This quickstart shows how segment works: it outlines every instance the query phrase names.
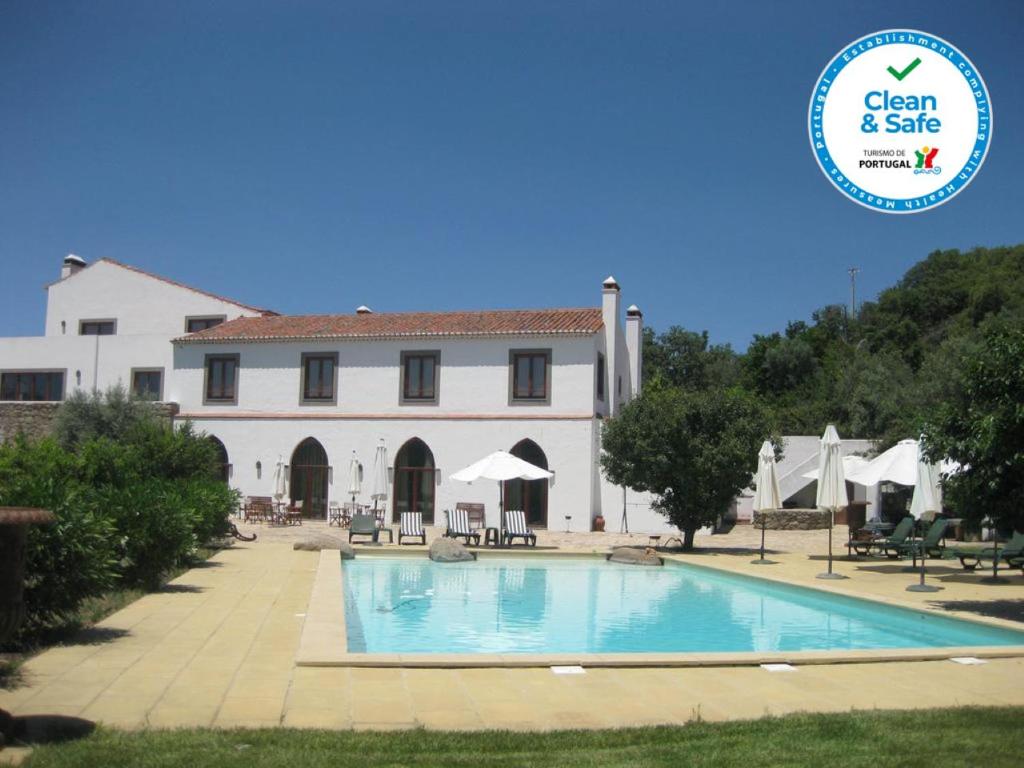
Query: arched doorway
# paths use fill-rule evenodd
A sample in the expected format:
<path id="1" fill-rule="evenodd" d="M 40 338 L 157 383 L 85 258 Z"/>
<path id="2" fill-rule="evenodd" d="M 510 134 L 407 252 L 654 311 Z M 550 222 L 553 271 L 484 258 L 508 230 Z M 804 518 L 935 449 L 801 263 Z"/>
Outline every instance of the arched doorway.
<path id="1" fill-rule="evenodd" d="M 403 445 L 396 455 L 394 473 L 394 520 L 398 522 L 401 512 L 422 512 L 424 525 L 434 525 L 435 489 L 435 465 L 432 453 L 426 444 L 418 438 L 412 438 Z"/>
<path id="2" fill-rule="evenodd" d="M 505 481 L 503 492 L 505 510 L 523 510 L 526 514 L 527 523 L 533 527 L 547 527 L 548 479 L 543 479 L 530 481 L 519 479 Z M 514 456 L 543 469 L 549 469 L 546 456 L 540 447 L 530 439 L 524 439 L 515 445 L 510 452 Z"/>
<path id="3" fill-rule="evenodd" d="M 320 443 L 315 439 L 310 437 L 302 441 L 293 452 L 290 464 L 290 498 L 293 504 L 298 501 L 303 501 L 302 512 L 303 517 L 326 518 L 328 499 L 328 460 L 326 452 Z"/>
<path id="4" fill-rule="evenodd" d="M 214 463 L 215 468 L 214 473 L 215 477 L 227 484 L 230 478 L 230 465 L 227 451 L 222 441 L 210 434 L 207 438 L 211 443 L 216 451 Z"/>

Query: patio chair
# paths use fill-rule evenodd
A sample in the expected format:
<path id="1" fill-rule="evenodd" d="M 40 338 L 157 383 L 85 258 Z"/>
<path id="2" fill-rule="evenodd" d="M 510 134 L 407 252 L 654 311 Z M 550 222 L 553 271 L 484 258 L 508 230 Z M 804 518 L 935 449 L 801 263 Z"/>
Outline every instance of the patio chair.
<path id="1" fill-rule="evenodd" d="M 403 538 L 419 538 L 422 545 L 426 545 L 426 535 L 422 520 L 422 513 L 416 512 L 402 512 L 400 518 L 400 527 L 398 535 L 398 544 L 401 545 Z"/>
<path id="2" fill-rule="evenodd" d="M 1000 561 L 1005 561 L 1010 568 L 1020 568 L 1024 571 L 1024 534 L 1015 531 L 1009 542 L 1000 547 L 988 547 L 975 550 L 960 548 L 954 550 L 953 555 L 959 559 L 963 568 L 969 571 L 974 571 L 984 559 L 990 563 L 997 554 Z"/>
<path id="3" fill-rule="evenodd" d="M 945 549 L 942 542 L 948 522 L 945 518 L 939 518 L 933 521 L 922 539 L 918 540 L 909 540 L 896 548 L 898 556 L 928 557 L 941 558 Z"/>
<path id="4" fill-rule="evenodd" d="M 446 510 L 445 514 L 448 516 L 448 529 L 443 534 L 452 539 L 465 539 L 467 547 L 472 540 L 474 546 L 480 546 L 480 534 L 473 530 L 469 524 L 469 513 L 466 509 L 460 508 L 457 504 L 454 510 Z"/>
<path id="5" fill-rule="evenodd" d="M 476 532 L 486 527 L 486 522 L 485 505 L 481 503 L 456 502 L 456 510 L 465 510 L 468 516 L 469 530 Z"/>
<path id="6" fill-rule="evenodd" d="M 522 538 L 525 544 L 532 546 L 536 546 L 537 536 L 527 525 L 524 511 L 520 510 L 510 510 L 505 512 L 505 528 L 503 532 L 503 540 L 506 545 L 511 546 L 515 538 Z"/>
<path id="7" fill-rule="evenodd" d="M 349 529 L 348 541 L 352 542 L 354 536 L 369 536 L 374 543 L 378 542 L 379 530 L 375 516 L 371 514 L 355 514 L 352 517 Z"/>
<path id="8" fill-rule="evenodd" d="M 900 556 L 899 548 L 904 546 L 912 533 L 915 521 L 912 517 L 908 516 L 900 520 L 890 536 L 867 540 L 853 540 L 846 545 L 858 555 L 863 556 L 869 555 L 874 550 L 879 554 L 883 554 L 890 558 L 894 559 Z"/>
<path id="9" fill-rule="evenodd" d="M 289 525 L 302 525 L 302 516 L 304 500 L 298 500 L 285 510 L 285 522 Z"/>

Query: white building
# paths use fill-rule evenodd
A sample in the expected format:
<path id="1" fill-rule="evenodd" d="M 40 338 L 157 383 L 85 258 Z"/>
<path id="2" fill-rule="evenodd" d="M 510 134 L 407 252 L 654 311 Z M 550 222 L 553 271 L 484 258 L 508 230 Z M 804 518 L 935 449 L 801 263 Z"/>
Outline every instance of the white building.
<path id="1" fill-rule="evenodd" d="M 348 315 L 286 316 L 197 290 L 105 258 L 90 265 L 74 255 L 65 259 L 60 280 L 48 286 L 45 336 L 0 339 L 0 400 L 57 401 L 75 389 L 102 389 L 117 383 L 178 406 L 178 421 L 188 420 L 223 444 L 227 479 L 245 495 L 271 495 L 273 470 L 280 456 L 288 466 L 291 498 L 304 500 L 307 514 L 322 515 L 330 502 L 348 500 L 348 467 L 353 453 L 368 466 L 380 439 L 386 444 L 392 464 L 389 507 L 394 514 L 411 509 L 422 511 L 426 521 L 444 524 L 442 511 L 461 501 L 486 503 L 489 526 L 498 524 L 496 483 L 465 485 L 450 481 L 449 474 L 494 450 L 507 450 L 556 473 L 552 481 L 513 481 L 505 487 L 506 507 L 525 509 L 532 526 L 585 531 L 603 513 L 611 530 L 617 530 L 624 503 L 623 491 L 603 480 L 599 467 L 601 422 L 640 392 L 642 312 L 634 306 L 622 313 L 618 283 L 610 277 L 602 285 L 600 306 L 572 309 L 399 313 L 375 313 L 363 307 Z M 669 528 L 642 495 L 629 492 L 630 530 L 656 532 Z"/>

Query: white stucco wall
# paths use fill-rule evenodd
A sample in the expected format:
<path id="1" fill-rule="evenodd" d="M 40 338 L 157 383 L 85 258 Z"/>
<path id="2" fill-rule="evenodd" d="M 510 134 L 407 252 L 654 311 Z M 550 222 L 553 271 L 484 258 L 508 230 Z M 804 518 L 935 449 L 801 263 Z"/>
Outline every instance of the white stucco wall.
<path id="1" fill-rule="evenodd" d="M 345 414 L 406 414 L 429 418 L 445 414 L 504 414 L 536 418 L 553 414 L 592 417 L 595 387 L 594 364 L 596 353 L 596 336 L 562 337 L 443 339 L 424 341 L 373 341 L 287 342 L 239 344 L 177 344 L 174 352 L 175 382 L 167 397 L 179 403 L 183 413 L 226 412 Z M 511 349 L 551 349 L 550 404 L 509 404 L 509 354 Z M 440 350 L 438 405 L 400 405 L 400 353 L 415 350 Z M 302 405 L 301 401 L 301 355 L 310 352 L 338 352 L 338 379 L 337 404 Z M 208 354 L 239 354 L 238 405 L 203 404 L 204 362 Z"/>
<path id="2" fill-rule="evenodd" d="M 364 465 L 365 479 L 358 501 L 370 503 L 372 464 L 376 446 L 382 438 L 388 450 L 389 463 L 392 467 L 398 451 L 406 441 L 418 436 L 431 450 L 441 481 L 435 488 L 435 524 L 444 525 L 443 511 L 461 501 L 485 503 L 488 525 L 498 526 L 499 484 L 486 480 L 469 485 L 449 480 L 451 474 L 495 450 L 508 450 L 525 437 L 534 441 L 544 452 L 555 477 L 549 482 L 548 511 L 549 528 L 565 531 L 565 515 L 571 515 L 570 530 L 590 530 L 590 490 L 591 466 L 589 452 L 577 448 L 590 442 L 594 419 L 556 420 L 377 419 L 347 418 L 319 419 L 228 419 L 199 417 L 193 419 L 195 427 L 218 438 L 226 447 L 231 468 L 230 484 L 246 495 L 273 495 L 273 471 L 279 456 L 289 465 L 294 450 L 304 438 L 313 437 L 324 447 L 332 470 L 328 487 L 329 501 L 348 502 L 348 468 L 353 450 Z M 256 462 L 261 463 L 262 473 L 257 475 Z"/>
<path id="3" fill-rule="evenodd" d="M 164 335 L 169 338 L 183 334 L 186 328 L 185 317 L 191 316 L 224 315 L 228 320 L 243 316 L 259 315 L 255 310 L 209 296 L 109 262 L 99 261 L 70 276 L 48 286 L 45 336 L 78 335 L 81 320 L 117 320 L 116 335 Z"/>

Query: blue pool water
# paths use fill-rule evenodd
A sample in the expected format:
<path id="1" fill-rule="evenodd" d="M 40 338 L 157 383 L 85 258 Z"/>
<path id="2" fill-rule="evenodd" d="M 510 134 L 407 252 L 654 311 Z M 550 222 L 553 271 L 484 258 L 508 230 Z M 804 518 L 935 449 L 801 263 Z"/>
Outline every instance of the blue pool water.
<path id="1" fill-rule="evenodd" d="M 348 651 L 377 653 L 558 653 L 778 651 L 905 648 L 1024 644 L 1023 633 L 711 570 L 672 562 L 661 569 L 619 565 L 600 560 L 533 557 L 486 558 L 470 563 L 436 564 L 426 559 L 370 557 L 343 562 L 343 573 Z"/>

